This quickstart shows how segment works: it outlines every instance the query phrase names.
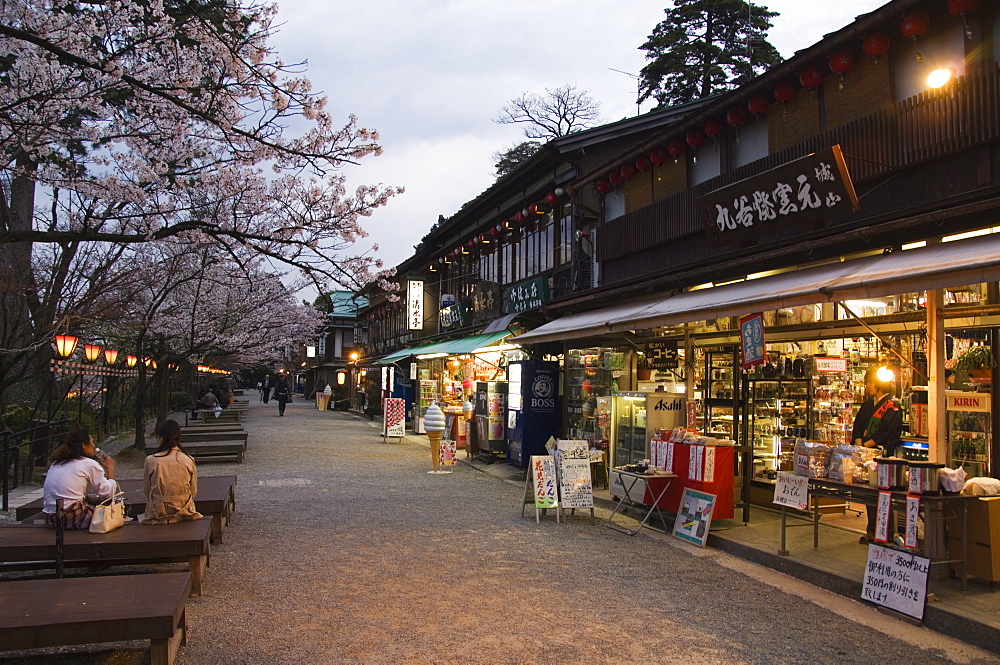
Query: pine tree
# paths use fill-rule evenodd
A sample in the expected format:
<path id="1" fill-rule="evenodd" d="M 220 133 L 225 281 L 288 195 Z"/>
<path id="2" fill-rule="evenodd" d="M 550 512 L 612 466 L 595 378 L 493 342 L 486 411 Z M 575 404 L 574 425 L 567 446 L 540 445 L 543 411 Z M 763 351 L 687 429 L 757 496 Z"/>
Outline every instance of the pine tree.
<path id="1" fill-rule="evenodd" d="M 775 48 L 765 38 L 772 25 L 771 19 L 779 14 L 743 0 L 674 0 L 673 7 L 665 9 L 666 18 L 656 26 L 646 42 L 638 49 L 646 51 L 649 62 L 641 71 L 641 99 L 655 98 L 662 106 L 670 106 L 706 97 L 741 85 L 783 60 Z"/>

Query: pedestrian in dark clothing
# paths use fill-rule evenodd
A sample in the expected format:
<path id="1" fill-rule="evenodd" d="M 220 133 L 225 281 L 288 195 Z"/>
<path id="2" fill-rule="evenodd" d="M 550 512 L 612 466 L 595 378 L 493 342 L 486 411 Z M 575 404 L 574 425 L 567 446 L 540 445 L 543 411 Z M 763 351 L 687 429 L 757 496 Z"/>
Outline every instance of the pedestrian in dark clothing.
<path id="1" fill-rule="evenodd" d="M 873 366 L 868 369 L 865 376 L 865 387 L 868 398 L 863 402 L 855 419 L 852 435 L 854 445 L 870 448 L 883 448 L 885 456 L 894 456 L 899 445 L 902 428 L 902 414 L 899 404 L 892 398 L 892 384 L 878 377 L 878 368 Z M 866 544 L 874 539 L 877 513 L 873 507 L 867 507 L 868 521 L 866 535 L 861 537 L 860 542 Z M 892 534 L 893 515 L 890 511 L 890 537 Z"/>
<path id="2" fill-rule="evenodd" d="M 274 396 L 278 403 L 279 409 L 279 416 L 283 416 L 284 414 L 287 402 L 291 401 L 291 392 L 285 377 L 280 377 L 274 389 Z"/>
<path id="3" fill-rule="evenodd" d="M 262 393 L 262 403 L 268 403 L 272 387 L 270 375 L 266 375 L 263 382 Z"/>

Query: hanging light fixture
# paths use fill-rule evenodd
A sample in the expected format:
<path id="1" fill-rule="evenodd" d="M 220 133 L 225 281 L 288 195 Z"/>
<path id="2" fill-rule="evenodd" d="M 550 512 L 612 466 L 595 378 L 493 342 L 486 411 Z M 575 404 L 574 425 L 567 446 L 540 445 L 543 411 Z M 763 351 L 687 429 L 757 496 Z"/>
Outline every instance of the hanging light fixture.
<path id="1" fill-rule="evenodd" d="M 103 349 L 102 345 L 98 344 L 84 344 L 84 352 L 85 358 L 88 363 L 94 363 L 99 359 L 102 353 Z"/>
<path id="2" fill-rule="evenodd" d="M 116 363 L 119 353 L 117 350 L 111 349 L 109 348 L 104 350 L 104 354 L 105 360 L 108 365 L 113 365 Z"/>
<path id="3" fill-rule="evenodd" d="M 132 368 L 137 364 L 138 360 L 137 356 L 131 355 L 126 355 L 126 361 L 127 367 Z"/>
<path id="4" fill-rule="evenodd" d="M 890 45 L 890 38 L 885 32 L 875 32 L 865 36 L 862 42 L 862 51 L 873 60 L 877 62 L 888 52 Z"/>
<path id="5" fill-rule="evenodd" d="M 916 60 L 919 64 L 923 62 L 923 58 L 918 48 L 917 42 L 917 38 L 927 33 L 930 26 L 930 17 L 926 12 L 918 10 L 910 13 L 904 16 L 900 23 L 900 29 L 902 34 L 906 37 L 912 39 L 916 55 Z"/>
<path id="6" fill-rule="evenodd" d="M 54 339 L 57 353 L 61 358 L 68 358 L 73 354 L 79 342 L 79 338 L 71 335 L 56 335 Z"/>

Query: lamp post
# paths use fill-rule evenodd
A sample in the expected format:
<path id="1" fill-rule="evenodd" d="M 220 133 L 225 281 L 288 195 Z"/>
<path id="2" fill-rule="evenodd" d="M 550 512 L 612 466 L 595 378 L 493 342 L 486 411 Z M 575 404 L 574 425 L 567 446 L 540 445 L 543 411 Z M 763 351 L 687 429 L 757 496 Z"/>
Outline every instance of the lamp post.
<path id="1" fill-rule="evenodd" d="M 84 354 L 86 362 L 92 365 L 101 357 L 103 350 L 103 346 L 99 344 L 84 344 Z M 84 381 L 85 373 L 80 371 L 80 390 L 78 396 L 78 424 L 82 426 L 82 421 L 83 401 L 85 393 L 85 388 Z"/>
<path id="2" fill-rule="evenodd" d="M 67 359 L 72 356 L 76 349 L 79 342 L 79 338 L 75 336 L 64 334 L 64 335 L 55 335 L 54 340 L 56 354 L 63 360 Z M 52 392 L 56 385 L 55 371 L 53 375 L 52 385 L 49 391 L 49 400 L 48 417 L 51 422 L 53 417 L 52 400 Z M 70 389 L 73 387 L 71 383 Z"/>
<path id="3" fill-rule="evenodd" d="M 109 418 L 110 410 L 109 387 L 115 384 L 109 379 L 109 373 L 106 372 L 102 378 L 101 405 L 101 414 L 102 432 L 106 437 L 110 432 L 110 427 Z M 105 364 L 111 369 L 115 364 L 119 354 L 117 350 L 105 348 L 104 353 Z"/>

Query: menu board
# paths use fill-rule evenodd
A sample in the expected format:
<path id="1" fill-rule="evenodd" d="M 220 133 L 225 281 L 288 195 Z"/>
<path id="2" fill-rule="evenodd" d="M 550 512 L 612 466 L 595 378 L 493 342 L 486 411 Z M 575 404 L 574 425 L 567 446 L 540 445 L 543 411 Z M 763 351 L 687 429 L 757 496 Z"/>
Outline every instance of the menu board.
<path id="1" fill-rule="evenodd" d="M 862 599 L 897 611 L 917 619 L 922 619 L 926 599 L 927 575 L 930 564 L 930 559 L 874 544 L 869 544 L 862 594 Z"/>
<path id="2" fill-rule="evenodd" d="M 773 503 L 802 510 L 808 510 L 808 477 L 780 471 L 777 475 L 777 482 L 775 488 Z"/>
<path id="3" fill-rule="evenodd" d="M 594 504 L 593 499 L 593 488 L 591 476 L 589 459 L 578 459 L 573 458 L 561 460 L 559 475 L 562 509 L 585 508 L 592 508 Z"/>
<path id="4" fill-rule="evenodd" d="M 539 456 L 531 456 L 530 463 L 535 508 L 543 509 L 554 508 L 558 505 L 558 499 L 554 459 L 546 454 Z"/>

